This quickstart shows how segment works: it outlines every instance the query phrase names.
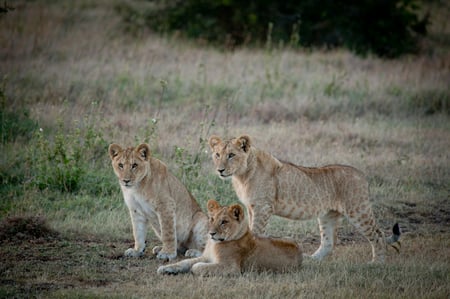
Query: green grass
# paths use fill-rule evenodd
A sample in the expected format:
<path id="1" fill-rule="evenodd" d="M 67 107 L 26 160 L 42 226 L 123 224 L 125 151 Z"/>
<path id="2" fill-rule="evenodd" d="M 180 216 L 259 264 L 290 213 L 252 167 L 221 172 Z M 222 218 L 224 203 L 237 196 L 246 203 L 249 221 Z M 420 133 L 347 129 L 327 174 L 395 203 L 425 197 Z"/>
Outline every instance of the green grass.
<path id="1" fill-rule="evenodd" d="M 0 16 L 0 58 L 0 129 L 0 218 L 6 228 L 11 217 L 40 217 L 57 235 L 32 236 L 25 228 L 3 237 L 0 247 L 0 297 L 89 298 L 93 297 L 210 298 L 229 297 L 246 298 L 286 297 L 445 298 L 449 295 L 450 252 L 449 155 L 450 141 L 448 45 L 444 43 L 449 30 L 441 9 L 431 6 L 435 22 L 422 54 L 391 60 L 357 57 L 346 51 L 307 51 L 275 48 L 270 51 L 246 48 L 223 52 L 172 37 L 159 37 L 143 30 L 135 37 L 127 34 L 112 2 L 83 0 L 69 5 L 52 1 L 18 1 L 16 10 Z M 149 254 L 140 259 L 125 259 L 120 256 L 133 243 L 129 216 L 107 153 L 108 144 L 115 142 L 127 147 L 147 141 L 154 156 L 164 161 L 172 172 L 186 185 L 203 208 L 210 197 L 228 205 L 238 200 L 229 181 L 220 180 L 214 172 L 206 140 L 212 134 L 232 137 L 243 133 L 252 135 L 255 145 L 282 159 L 307 166 L 335 163 L 350 164 L 365 172 L 370 182 L 373 206 L 381 227 L 387 232 L 398 221 L 404 231 L 401 254 L 391 252 L 386 265 L 368 265 L 370 250 L 368 243 L 345 220 L 339 232 L 339 241 L 334 255 L 320 263 L 305 261 L 302 271 L 283 274 L 249 273 L 237 278 L 196 278 L 191 276 L 161 277 L 155 274 L 160 263 Z M 292 237 L 301 243 L 306 253 L 312 253 L 320 245 L 316 220 L 301 222 L 272 217 L 268 229 L 271 235 Z M 150 230 L 148 237 L 148 248 L 160 243 Z"/>

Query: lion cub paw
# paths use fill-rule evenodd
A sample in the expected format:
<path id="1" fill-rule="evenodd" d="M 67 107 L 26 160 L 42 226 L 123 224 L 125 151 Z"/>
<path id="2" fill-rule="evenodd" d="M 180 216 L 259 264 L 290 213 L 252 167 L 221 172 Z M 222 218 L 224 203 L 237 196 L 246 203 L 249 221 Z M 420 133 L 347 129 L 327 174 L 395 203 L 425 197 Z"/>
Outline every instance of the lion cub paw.
<path id="1" fill-rule="evenodd" d="M 157 255 L 162 249 L 162 246 L 155 246 L 152 250 L 153 255 Z"/>
<path id="2" fill-rule="evenodd" d="M 124 254 L 125 257 L 139 257 L 144 255 L 144 251 L 138 251 L 133 248 L 130 248 L 126 250 Z"/>
<path id="3" fill-rule="evenodd" d="M 161 275 L 165 274 L 170 275 L 175 275 L 179 273 L 180 272 L 177 268 L 170 265 L 166 266 L 162 266 L 158 267 L 157 272 L 157 274 Z"/>
<path id="4" fill-rule="evenodd" d="M 185 254 L 185 257 L 191 258 L 200 257 L 202 254 L 203 253 L 199 250 L 195 249 L 188 249 Z"/>
<path id="5" fill-rule="evenodd" d="M 157 255 L 156 257 L 159 259 L 164 260 L 172 260 L 176 258 L 177 257 L 177 253 L 175 252 L 176 253 L 171 253 L 160 251 Z"/>
<path id="6" fill-rule="evenodd" d="M 156 255 L 157 258 L 163 260 L 171 260 L 176 258 L 177 256 L 177 252 L 168 252 L 164 250 L 162 246 L 155 246 L 152 251 L 154 255 Z"/>

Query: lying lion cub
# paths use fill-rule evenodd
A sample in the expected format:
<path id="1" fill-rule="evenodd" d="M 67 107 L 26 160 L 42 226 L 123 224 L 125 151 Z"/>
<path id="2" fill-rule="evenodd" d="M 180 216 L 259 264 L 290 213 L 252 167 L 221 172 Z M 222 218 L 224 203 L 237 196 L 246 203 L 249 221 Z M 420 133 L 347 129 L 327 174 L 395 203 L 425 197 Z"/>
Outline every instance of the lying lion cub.
<path id="1" fill-rule="evenodd" d="M 230 206 L 220 206 L 218 202 L 214 200 L 209 200 L 207 204 L 209 220 L 209 232 L 210 238 L 201 257 L 183 260 L 177 263 L 158 267 L 157 274 L 172 274 L 185 273 L 190 271 L 194 274 L 203 276 L 212 275 L 220 275 L 239 274 L 245 271 L 249 271 L 253 270 L 260 271 L 266 270 L 281 271 L 295 268 L 300 266 L 302 261 L 302 252 L 297 243 L 290 240 L 265 237 L 257 237 L 253 235 L 249 229 L 248 224 L 245 218 L 243 208 L 238 204 Z"/>
<path id="2" fill-rule="evenodd" d="M 132 223 L 135 246 L 125 251 L 125 255 L 134 257 L 143 255 L 148 224 L 150 224 L 158 238 L 163 242 L 162 247 L 156 246 L 152 251 L 160 259 L 174 259 L 177 255 L 177 251 L 186 252 L 186 256 L 200 256 L 206 243 L 207 237 L 207 218 L 193 197 L 179 180 L 169 172 L 165 164 L 159 160 L 151 157 L 149 146 L 143 143 L 135 148 L 131 147 L 123 149 L 118 144 L 110 144 L 109 153 L 115 173 L 119 180 L 125 202 L 129 210 Z"/>

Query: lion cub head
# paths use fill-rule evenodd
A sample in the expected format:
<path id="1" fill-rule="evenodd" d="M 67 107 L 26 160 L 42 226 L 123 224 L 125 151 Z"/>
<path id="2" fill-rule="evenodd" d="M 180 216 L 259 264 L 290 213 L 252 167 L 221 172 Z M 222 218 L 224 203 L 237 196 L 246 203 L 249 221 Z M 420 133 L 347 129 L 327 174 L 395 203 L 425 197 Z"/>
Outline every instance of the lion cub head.
<path id="1" fill-rule="evenodd" d="M 131 188 L 137 186 L 144 177 L 149 174 L 150 170 L 149 164 L 148 162 L 150 158 L 150 150 L 148 144 L 141 144 L 135 148 L 131 147 L 123 149 L 117 144 L 111 144 L 109 147 L 109 153 L 114 171 L 118 178 L 122 187 Z"/>
<path id="2" fill-rule="evenodd" d="M 209 139 L 209 144 L 212 151 L 212 158 L 218 173 L 221 178 L 227 178 L 233 175 L 243 175 L 247 170 L 247 160 L 251 144 L 250 136 L 244 135 L 227 141 L 223 141 L 218 137 L 213 135 Z"/>
<path id="3" fill-rule="evenodd" d="M 243 207 L 238 204 L 230 206 L 221 206 L 216 200 L 210 199 L 207 204 L 208 214 L 209 219 L 208 232 L 212 240 L 219 242 L 236 240 L 242 237 L 248 229 L 248 225 L 245 219 Z"/>

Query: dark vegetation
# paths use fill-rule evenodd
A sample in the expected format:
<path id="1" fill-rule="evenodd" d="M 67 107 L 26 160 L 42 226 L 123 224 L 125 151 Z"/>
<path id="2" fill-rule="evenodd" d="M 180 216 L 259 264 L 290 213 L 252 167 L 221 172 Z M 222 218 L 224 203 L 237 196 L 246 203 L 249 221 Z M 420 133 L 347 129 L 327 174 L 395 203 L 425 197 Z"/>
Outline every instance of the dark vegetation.
<path id="1" fill-rule="evenodd" d="M 417 51 L 417 35 L 426 35 L 429 22 L 429 15 L 419 16 L 420 6 L 417 0 L 364 0 L 360 1 L 344 0 L 326 0 L 322 1 L 306 0 L 301 1 L 295 0 L 280 1 L 268 0 L 237 1 L 233 0 L 189 0 L 185 1 L 169 0 L 150 1 L 155 5 L 144 8 L 140 5 L 121 4 L 117 9 L 133 30 L 145 26 L 162 33 L 171 32 L 180 32 L 188 38 L 201 39 L 221 46 L 232 47 L 242 45 L 268 45 L 286 44 L 292 47 L 345 47 L 361 55 L 372 53 L 384 57 L 397 57 L 403 54 Z"/>

